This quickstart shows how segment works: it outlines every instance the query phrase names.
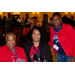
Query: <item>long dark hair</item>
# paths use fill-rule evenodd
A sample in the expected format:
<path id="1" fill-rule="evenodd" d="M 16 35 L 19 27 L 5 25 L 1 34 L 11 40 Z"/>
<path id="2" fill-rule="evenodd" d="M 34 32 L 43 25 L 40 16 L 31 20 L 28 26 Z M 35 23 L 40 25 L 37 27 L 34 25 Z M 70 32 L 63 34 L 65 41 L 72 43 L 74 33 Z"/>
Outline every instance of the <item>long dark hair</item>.
<path id="1" fill-rule="evenodd" d="M 27 38 L 29 41 L 33 41 L 32 36 L 31 36 L 33 32 L 34 29 L 36 29 L 40 32 L 41 36 L 40 42 L 41 40 L 43 42 L 48 39 L 45 37 L 47 36 L 46 32 L 41 28 L 43 27 L 35 26 L 28 32 L 27 37 Z"/>

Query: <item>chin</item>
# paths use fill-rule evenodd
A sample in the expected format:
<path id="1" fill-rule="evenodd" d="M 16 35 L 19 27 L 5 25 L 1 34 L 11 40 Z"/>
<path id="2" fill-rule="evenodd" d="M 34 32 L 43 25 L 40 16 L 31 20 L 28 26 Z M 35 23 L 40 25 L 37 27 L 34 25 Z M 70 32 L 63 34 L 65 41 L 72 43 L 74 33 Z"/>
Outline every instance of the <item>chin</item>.
<path id="1" fill-rule="evenodd" d="M 14 46 L 10 46 L 12 47 L 8 47 L 12 49 L 13 47 L 14 49 Z"/>
<path id="2" fill-rule="evenodd" d="M 11 49 L 15 47 L 14 46 L 10 46 Z"/>
<path id="3" fill-rule="evenodd" d="M 38 42 L 38 40 L 35 40 L 35 42 Z"/>
<path id="4" fill-rule="evenodd" d="M 34 40 L 35 42 L 39 42 L 39 40 Z"/>
<path id="5" fill-rule="evenodd" d="M 53 26 L 58 27 L 60 25 L 55 25 Z"/>

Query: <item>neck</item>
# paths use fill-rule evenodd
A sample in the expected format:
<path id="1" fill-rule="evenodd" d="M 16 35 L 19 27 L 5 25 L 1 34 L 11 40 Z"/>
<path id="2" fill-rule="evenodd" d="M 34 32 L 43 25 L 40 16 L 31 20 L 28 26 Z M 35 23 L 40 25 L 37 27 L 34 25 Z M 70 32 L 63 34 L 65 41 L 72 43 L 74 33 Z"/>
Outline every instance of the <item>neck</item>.
<path id="1" fill-rule="evenodd" d="M 15 54 L 15 48 L 10 48 L 11 49 Z"/>
<path id="2" fill-rule="evenodd" d="M 40 42 L 38 40 L 38 42 L 33 41 L 33 43 L 35 47 L 40 45 L 39 44 Z"/>

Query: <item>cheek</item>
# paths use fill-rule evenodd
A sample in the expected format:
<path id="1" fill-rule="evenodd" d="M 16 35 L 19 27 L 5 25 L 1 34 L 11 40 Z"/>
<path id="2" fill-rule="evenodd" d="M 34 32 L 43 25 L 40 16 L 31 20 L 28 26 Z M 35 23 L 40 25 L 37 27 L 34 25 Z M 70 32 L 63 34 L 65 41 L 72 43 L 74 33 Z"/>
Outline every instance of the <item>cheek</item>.
<path id="1" fill-rule="evenodd" d="M 32 38 L 33 39 L 36 37 L 41 38 L 41 36 L 39 35 L 34 35 L 33 33 Z"/>
<path id="2" fill-rule="evenodd" d="M 16 44 L 16 41 L 12 41 L 13 44 Z"/>
<path id="3" fill-rule="evenodd" d="M 38 38 L 41 39 L 41 36 L 39 34 Z"/>
<path id="4" fill-rule="evenodd" d="M 7 42 L 6 43 L 6 44 L 10 44 L 12 42 L 9 41 Z M 13 44 L 16 44 L 16 41 L 12 41 Z"/>
<path id="5" fill-rule="evenodd" d="M 7 42 L 5 43 L 8 44 L 11 42 L 9 41 Z"/>
<path id="6" fill-rule="evenodd" d="M 62 21 L 60 20 L 56 21 L 60 24 Z"/>
<path id="7" fill-rule="evenodd" d="M 17 44 L 15 43 L 17 42 L 13 41 L 14 44 Z"/>

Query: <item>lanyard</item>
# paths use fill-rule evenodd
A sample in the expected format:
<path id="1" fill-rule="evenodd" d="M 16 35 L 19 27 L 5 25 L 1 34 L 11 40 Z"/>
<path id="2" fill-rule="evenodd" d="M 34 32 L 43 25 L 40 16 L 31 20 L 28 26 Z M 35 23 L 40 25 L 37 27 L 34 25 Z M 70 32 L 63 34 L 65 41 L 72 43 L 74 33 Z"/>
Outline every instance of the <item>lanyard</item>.
<path id="1" fill-rule="evenodd" d="M 16 54 L 16 56 L 15 53 L 9 48 L 13 54 L 14 54 L 16 58 L 19 59 L 17 53 Z M 16 52 L 16 50 L 14 51 Z M 15 48 L 14 47 L 14 49 L 15 49 Z"/>
<path id="2" fill-rule="evenodd" d="M 38 52 L 37 54 L 36 47 L 34 46 L 37 56 L 39 57 L 39 53 L 40 49 L 38 47 Z"/>
<path id="3" fill-rule="evenodd" d="M 55 33 L 54 31 L 55 37 L 55 45 L 56 43 L 58 34 L 62 27 L 62 24 L 59 29 L 57 34 L 56 35 L 56 30 L 54 25 L 54 29 Z"/>

